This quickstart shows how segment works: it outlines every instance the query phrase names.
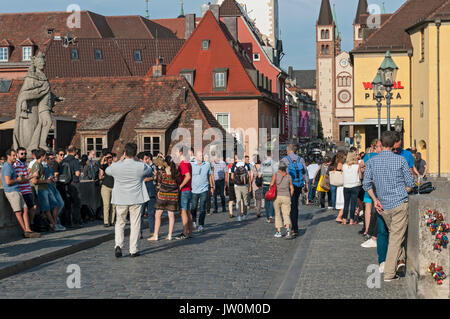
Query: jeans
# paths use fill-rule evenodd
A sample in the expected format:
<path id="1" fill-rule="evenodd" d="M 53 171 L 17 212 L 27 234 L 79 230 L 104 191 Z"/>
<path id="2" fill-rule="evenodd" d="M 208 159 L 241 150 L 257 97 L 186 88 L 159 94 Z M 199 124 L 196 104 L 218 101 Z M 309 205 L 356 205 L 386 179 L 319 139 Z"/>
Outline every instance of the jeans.
<path id="1" fill-rule="evenodd" d="M 264 206 L 266 214 L 266 218 L 268 219 L 272 217 L 273 219 L 275 215 L 274 210 L 273 201 L 269 201 L 265 199 L 264 200 Z M 263 191 L 264 197 L 268 191 L 269 191 L 270 187 L 269 185 L 263 185 Z"/>
<path id="2" fill-rule="evenodd" d="M 58 216 L 60 215 L 64 206 L 64 202 L 61 196 L 61 195 L 54 184 L 49 184 L 50 200 L 50 205 L 53 210 L 54 207 L 58 207 Z"/>
<path id="3" fill-rule="evenodd" d="M 337 190 L 337 186 L 331 185 L 330 186 L 330 192 L 329 192 L 331 195 L 331 204 L 333 205 L 331 205 L 334 209 L 336 206 L 336 202 Z"/>
<path id="4" fill-rule="evenodd" d="M 298 232 L 298 214 L 299 200 L 302 190 L 303 187 L 300 187 L 294 186 L 294 192 L 292 197 L 291 200 L 290 221 L 291 220 L 292 229 L 294 232 Z"/>
<path id="5" fill-rule="evenodd" d="M 206 207 L 208 196 L 208 191 L 206 191 L 200 194 L 192 193 L 192 203 L 191 212 L 194 223 L 197 219 L 197 213 L 198 201 L 200 198 L 200 210 L 199 221 L 199 225 L 204 226 L 205 219 L 206 213 Z"/>
<path id="6" fill-rule="evenodd" d="M 225 180 L 223 179 L 221 180 L 217 180 L 215 181 L 214 200 L 214 211 L 217 212 L 218 212 L 218 208 L 217 197 L 219 195 L 221 199 L 222 207 L 222 208 L 225 213 L 226 209 L 225 206 L 226 205 L 224 193 L 225 184 Z"/>
<path id="7" fill-rule="evenodd" d="M 377 239 L 377 251 L 379 264 L 386 261 L 387 254 L 389 241 L 389 233 L 387 227 L 383 218 L 380 214 L 377 213 L 377 224 L 378 228 Z"/>
<path id="8" fill-rule="evenodd" d="M 147 211 L 148 217 L 148 225 L 150 234 L 154 234 L 155 222 L 155 209 L 156 197 L 150 197 L 149 201 L 142 205 L 141 212 L 141 218 L 143 218 L 145 211 Z M 143 222 L 141 222 L 141 233 L 142 235 L 143 223 Z"/>
<path id="9" fill-rule="evenodd" d="M 313 186 L 313 179 L 310 179 L 309 182 L 309 186 L 308 199 L 310 202 L 314 200 L 316 193 L 316 191 L 317 185 Z"/>
<path id="10" fill-rule="evenodd" d="M 354 218 L 356 207 L 358 196 L 361 188 L 362 187 L 358 186 L 357 187 L 349 188 L 345 188 L 344 186 L 344 208 L 343 219 L 347 219 L 349 212 L 349 208 L 350 210 L 350 219 L 354 221 Z"/>
<path id="11" fill-rule="evenodd" d="M 329 192 L 319 192 L 320 196 L 320 202 L 321 208 L 325 208 L 325 196 L 327 196 L 328 204 L 329 207 L 333 206 L 332 205 L 331 197 L 331 193 Z"/>

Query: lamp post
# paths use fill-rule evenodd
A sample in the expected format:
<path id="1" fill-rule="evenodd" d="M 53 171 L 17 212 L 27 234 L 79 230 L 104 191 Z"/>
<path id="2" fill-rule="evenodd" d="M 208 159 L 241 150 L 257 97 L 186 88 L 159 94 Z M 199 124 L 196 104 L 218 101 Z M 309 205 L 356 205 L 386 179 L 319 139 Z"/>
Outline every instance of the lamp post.
<path id="1" fill-rule="evenodd" d="M 358 155 L 359 153 L 360 145 L 361 141 L 361 137 L 362 138 L 359 130 L 357 130 L 357 132 L 355 136 L 355 142 L 356 140 Z"/>
<path id="2" fill-rule="evenodd" d="M 379 69 L 380 70 L 382 83 L 386 90 L 387 94 L 386 93 L 387 111 L 387 130 L 389 131 L 391 130 L 390 119 L 390 107 L 392 96 L 391 92 L 392 88 L 395 84 L 395 81 L 398 70 L 398 68 L 391 56 L 390 51 L 387 51 L 384 60 L 381 65 Z"/>
<path id="3" fill-rule="evenodd" d="M 382 139 L 381 138 L 381 109 L 382 105 L 381 101 L 384 96 L 384 87 L 382 82 L 381 71 L 379 69 L 375 78 L 372 83 L 372 85 L 375 97 L 377 101 L 378 121 L 378 140 Z"/>

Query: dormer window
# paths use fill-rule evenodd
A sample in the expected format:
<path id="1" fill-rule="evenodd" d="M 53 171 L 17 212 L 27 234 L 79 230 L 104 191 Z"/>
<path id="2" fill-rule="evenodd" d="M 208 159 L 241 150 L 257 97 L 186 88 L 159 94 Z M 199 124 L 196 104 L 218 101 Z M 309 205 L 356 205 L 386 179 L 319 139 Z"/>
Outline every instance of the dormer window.
<path id="1" fill-rule="evenodd" d="M 204 51 L 209 50 L 210 40 L 202 40 L 202 50 Z"/>
<path id="2" fill-rule="evenodd" d="M 253 60 L 256 61 L 260 61 L 260 53 L 254 53 L 253 56 Z"/>
<path id="3" fill-rule="evenodd" d="M 102 60 L 102 51 L 99 49 L 94 49 L 94 56 L 95 60 Z"/>
<path id="4" fill-rule="evenodd" d="M 25 61 L 31 61 L 32 53 L 32 47 L 30 46 L 24 46 L 22 49 L 22 60 Z"/>
<path id="5" fill-rule="evenodd" d="M 195 76 L 195 69 L 184 69 L 180 71 L 180 74 L 184 76 L 191 86 L 195 85 L 194 84 Z"/>
<path id="6" fill-rule="evenodd" d="M 227 87 L 227 82 L 228 68 L 218 68 L 213 71 L 213 90 L 216 91 L 225 91 Z"/>
<path id="7" fill-rule="evenodd" d="M 8 47 L 0 47 L 0 62 L 8 62 L 9 56 L 9 51 Z"/>

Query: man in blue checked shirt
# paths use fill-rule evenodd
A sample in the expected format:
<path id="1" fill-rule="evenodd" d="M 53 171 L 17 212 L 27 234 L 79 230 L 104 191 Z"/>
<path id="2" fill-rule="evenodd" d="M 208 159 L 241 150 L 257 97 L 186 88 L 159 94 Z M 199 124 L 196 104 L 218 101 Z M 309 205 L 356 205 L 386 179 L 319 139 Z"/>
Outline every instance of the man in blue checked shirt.
<path id="1" fill-rule="evenodd" d="M 414 180 L 407 162 L 404 157 L 397 155 L 392 152 L 396 139 L 395 131 L 384 131 L 381 137 L 382 149 L 380 154 L 367 162 L 364 176 L 363 185 L 364 190 L 367 191 L 372 200 L 377 211 L 383 218 L 389 231 L 389 245 L 384 270 L 384 281 L 388 282 L 399 279 L 397 272 L 403 272 L 405 265 L 405 251 L 404 247 L 405 235 L 408 223 L 408 194 L 415 185 Z M 376 188 L 376 196 L 372 187 Z"/>

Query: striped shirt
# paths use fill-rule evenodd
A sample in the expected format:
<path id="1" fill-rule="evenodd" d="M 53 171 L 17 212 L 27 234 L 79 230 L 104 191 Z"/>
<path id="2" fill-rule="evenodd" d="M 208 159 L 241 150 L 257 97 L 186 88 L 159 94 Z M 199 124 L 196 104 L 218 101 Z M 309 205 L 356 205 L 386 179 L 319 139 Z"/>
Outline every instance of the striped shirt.
<path id="1" fill-rule="evenodd" d="M 366 169 L 364 174 L 363 187 L 366 192 L 373 188 L 372 181 L 377 191 L 377 196 L 385 210 L 391 210 L 408 201 L 408 194 L 406 188 L 407 187 L 413 188 L 415 186 L 414 179 L 410 171 L 407 161 L 401 156 L 397 155 L 390 151 L 382 151 L 379 155 L 372 158 L 366 163 Z"/>
<path id="2" fill-rule="evenodd" d="M 220 180 L 224 180 L 227 170 L 227 164 L 223 161 L 219 161 L 217 164 L 214 160 L 212 163 L 214 174 L 215 181 Z"/>
<path id="3" fill-rule="evenodd" d="M 25 178 L 28 178 L 29 174 L 27 165 L 19 160 L 17 160 L 14 164 L 14 168 L 16 172 L 17 175 L 21 175 Z M 32 189 L 29 181 L 25 182 L 27 183 L 19 184 L 19 189 L 20 191 L 23 195 L 28 194 L 32 194 Z"/>

